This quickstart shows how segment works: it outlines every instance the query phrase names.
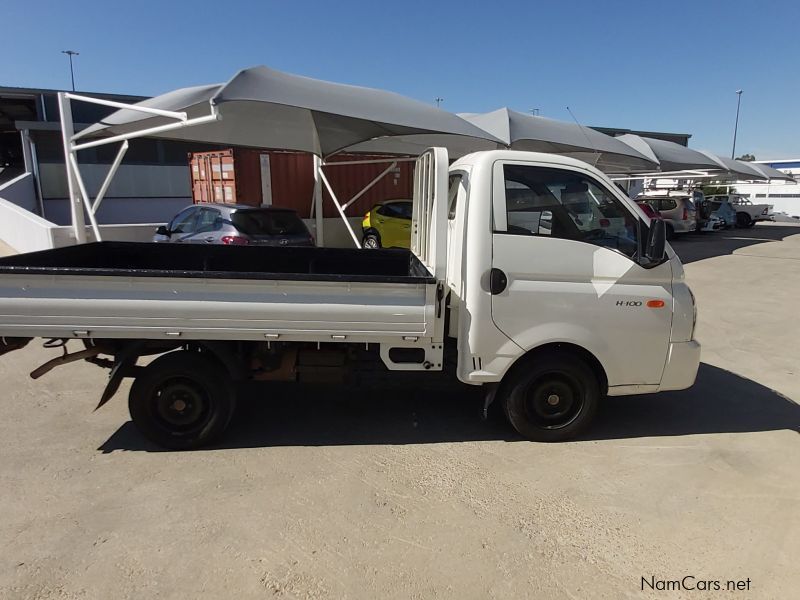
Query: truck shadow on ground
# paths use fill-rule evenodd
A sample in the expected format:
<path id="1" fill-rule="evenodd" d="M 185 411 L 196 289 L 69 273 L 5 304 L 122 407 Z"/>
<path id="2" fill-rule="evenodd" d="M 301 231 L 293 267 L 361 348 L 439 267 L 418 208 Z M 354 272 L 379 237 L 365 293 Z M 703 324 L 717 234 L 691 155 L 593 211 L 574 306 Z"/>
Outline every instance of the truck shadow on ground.
<path id="1" fill-rule="evenodd" d="M 752 229 L 739 229 L 735 228 L 717 232 L 695 233 L 680 234 L 670 243 L 684 264 L 698 261 L 717 256 L 731 254 L 740 249 L 755 245 L 780 241 L 791 235 L 800 234 L 800 227 L 792 224 L 780 224 L 760 225 L 756 224 Z"/>
<path id="2" fill-rule="evenodd" d="M 432 392 L 423 390 L 363 391 L 352 388 L 317 388 L 273 385 L 248 386 L 242 397 L 237 415 L 222 440 L 207 449 L 248 448 L 279 446 L 316 446 L 435 443 L 490 440 L 522 441 L 501 416 L 497 406 L 486 422 L 480 419 L 484 397 L 479 390 L 463 387 L 444 392 Z M 792 430 L 800 432 L 800 405 L 768 388 L 720 368 L 702 363 L 695 387 L 689 390 L 652 395 L 607 398 L 602 405 L 596 421 L 582 441 L 684 435 Z M 105 454 L 116 450 L 157 451 L 161 449 L 143 439 L 129 421 L 98 448 Z"/>

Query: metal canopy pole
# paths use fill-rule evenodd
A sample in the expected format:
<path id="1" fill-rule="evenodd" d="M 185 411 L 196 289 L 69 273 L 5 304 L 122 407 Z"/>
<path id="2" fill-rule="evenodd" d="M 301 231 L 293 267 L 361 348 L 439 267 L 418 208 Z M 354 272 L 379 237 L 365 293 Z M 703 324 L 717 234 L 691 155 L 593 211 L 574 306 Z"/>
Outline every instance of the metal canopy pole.
<path id="1" fill-rule="evenodd" d="M 323 198 L 321 182 L 322 162 L 319 156 L 313 155 L 314 173 L 314 184 L 313 201 L 317 246 L 324 246 L 324 220 L 322 200 Z"/>
<path id="2" fill-rule="evenodd" d="M 91 208 L 93 213 L 96 213 L 110 185 L 112 180 L 124 157 L 128 149 L 129 145 L 128 140 L 123 141 L 116 157 L 110 168 L 108 173 L 99 191 Z"/>
<path id="3" fill-rule="evenodd" d="M 397 162 L 394 161 L 383 171 L 342 206 L 343 210 L 345 210 L 373 187 L 385 176 L 393 170 L 397 166 Z"/>
<path id="4" fill-rule="evenodd" d="M 85 223 L 82 202 L 77 193 L 77 185 L 73 171 L 71 142 L 74 132 L 70 100 L 67 94 L 59 91 L 58 96 L 59 112 L 62 131 L 62 138 L 70 205 L 71 219 L 75 237 L 77 243 L 86 243 Z"/>
<path id="5" fill-rule="evenodd" d="M 325 186 L 329 193 L 333 202 L 337 209 L 356 247 L 360 249 L 361 245 L 352 228 L 329 182 L 322 169 L 320 167 L 319 174 L 320 179 Z"/>

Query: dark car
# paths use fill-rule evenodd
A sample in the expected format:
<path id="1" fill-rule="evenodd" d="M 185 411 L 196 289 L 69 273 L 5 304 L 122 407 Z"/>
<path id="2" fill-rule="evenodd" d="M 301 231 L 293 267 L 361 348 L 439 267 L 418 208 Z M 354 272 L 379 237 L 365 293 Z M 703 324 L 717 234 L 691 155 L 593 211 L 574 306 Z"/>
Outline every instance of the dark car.
<path id="1" fill-rule="evenodd" d="M 313 246 L 315 242 L 313 237 L 304 223 L 293 210 L 280 208 L 208 203 L 195 205 L 186 208 L 176 215 L 168 225 L 159 227 L 154 237 L 153 242 L 241 245 L 294 246 Z"/>

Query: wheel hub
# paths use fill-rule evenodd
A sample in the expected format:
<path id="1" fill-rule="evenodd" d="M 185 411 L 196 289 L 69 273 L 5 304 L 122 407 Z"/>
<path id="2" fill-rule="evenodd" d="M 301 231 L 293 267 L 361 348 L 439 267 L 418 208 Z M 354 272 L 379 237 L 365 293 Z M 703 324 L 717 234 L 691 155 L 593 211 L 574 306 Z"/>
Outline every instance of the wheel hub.
<path id="1" fill-rule="evenodd" d="M 203 422 L 208 409 L 208 399 L 205 390 L 195 382 L 182 378 L 175 378 L 164 382 L 161 387 L 157 389 L 154 397 L 156 413 L 161 422 L 170 430 L 192 428 L 199 425 Z"/>
<path id="2" fill-rule="evenodd" d="M 559 404 L 560 400 L 559 396 L 556 394 L 550 394 L 547 398 L 547 403 L 552 406 L 556 406 Z"/>

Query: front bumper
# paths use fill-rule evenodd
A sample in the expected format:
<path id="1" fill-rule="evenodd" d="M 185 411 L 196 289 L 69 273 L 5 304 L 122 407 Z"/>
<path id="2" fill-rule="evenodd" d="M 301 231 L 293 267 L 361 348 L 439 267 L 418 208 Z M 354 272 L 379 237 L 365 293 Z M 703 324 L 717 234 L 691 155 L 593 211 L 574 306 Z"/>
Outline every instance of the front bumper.
<path id="1" fill-rule="evenodd" d="M 658 391 L 678 390 L 687 389 L 694 384 L 699 366 L 701 345 L 696 340 L 685 342 L 671 342 L 665 367 L 660 386 Z"/>

